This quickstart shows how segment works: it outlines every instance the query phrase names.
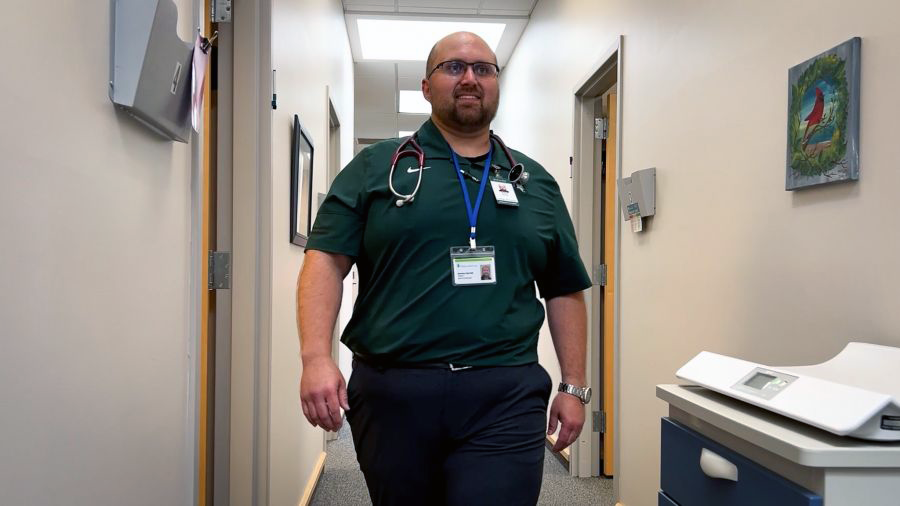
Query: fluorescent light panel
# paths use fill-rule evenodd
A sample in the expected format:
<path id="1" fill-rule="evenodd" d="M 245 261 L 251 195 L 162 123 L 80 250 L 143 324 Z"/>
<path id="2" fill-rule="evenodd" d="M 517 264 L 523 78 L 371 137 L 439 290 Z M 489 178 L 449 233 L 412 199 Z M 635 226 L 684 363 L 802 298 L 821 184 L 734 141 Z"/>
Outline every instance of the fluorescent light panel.
<path id="1" fill-rule="evenodd" d="M 461 22 L 451 21 L 428 21 L 381 19 L 357 19 L 357 24 L 362 55 L 364 60 L 402 60 L 425 61 L 430 50 L 437 41 L 447 35 L 459 31 L 473 32 L 483 38 L 492 50 L 496 50 L 506 26 L 505 23 Z"/>
<path id="2" fill-rule="evenodd" d="M 432 112 L 431 105 L 424 97 L 420 90 L 399 90 L 399 113 L 420 114 L 429 114 Z"/>

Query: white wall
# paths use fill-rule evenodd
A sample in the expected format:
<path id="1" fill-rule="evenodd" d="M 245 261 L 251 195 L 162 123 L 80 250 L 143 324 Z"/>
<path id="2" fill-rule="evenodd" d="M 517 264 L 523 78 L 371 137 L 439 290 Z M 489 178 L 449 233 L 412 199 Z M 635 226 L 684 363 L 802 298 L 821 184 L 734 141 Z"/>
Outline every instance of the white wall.
<path id="1" fill-rule="evenodd" d="M 895 131 L 895 91 L 900 85 L 900 71 L 895 64 L 900 35 L 894 22 L 900 7 L 890 2 L 862 1 L 851 7 L 839 1 L 763 2 L 680 1 L 541 1 L 502 78 L 502 105 L 494 129 L 508 141 L 546 165 L 560 181 L 565 198 L 571 203 L 567 159 L 571 155 L 573 91 L 619 34 L 624 34 L 622 97 L 622 165 L 625 174 L 654 165 L 658 169 L 657 212 L 646 232 L 636 236 L 624 228 L 621 245 L 621 347 L 618 480 L 621 501 L 628 506 L 654 505 L 658 485 L 659 419 L 667 409 L 654 395 L 654 384 L 675 382 L 674 370 L 703 349 L 773 364 L 816 363 L 836 353 L 851 339 L 900 346 L 900 232 L 895 196 L 900 185 L 900 145 L 892 139 Z M 784 192 L 787 68 L 854 36 L 863 37 L 860 182 L 789 192 Z M 555 361 L 549 339 L 541 343 L 542 362 Z"/>
<path id="2" fill-rule="evenodd" d="M 107 97 L 109 54 L 109 2 L 46 2 L 6 9 L 0 23 L 5 68 L 0 84 L 0 332 L 0 426 L 3 441 L 0 456 L 0 487 L 3 504 L 134 505 L 174 505 L 192 502 L 194 482 L 194 447 L 189 373 L 195 365 L 189 307 L 195 298 L 190 286 L 192 179 L 191 147 L 164 140 L 115 109 Z M 179 0 L 181 37 L 191 39 L 191 1 Z"/>
<path id="3" fill-rule="evenodd" d="M 342 166 L 351 159 L 353 146 L 353 67 L 341 2 L 337 0 L 276 0 L 273 4 L 273 66 L 277 71 L 278 109 L 272 112 L 272 181 L 271 210 L 272 214 L 271 355 L 270 481 L 269 504 L 278 505 L 297 504 L 311 474 L 316 460 L 324 449 L 322 430 L 309 425 L 300 409 L 298 388 L 300 375 L 299 345 L 296 327 L 296 278 L 303 260 L 303 249 L 289 243 L 290 173 L 290 128 L 293 115 L 297 114 L 314 142 L 314 213 L 318 194 L 326 191 L 327 176 L 326 163 L 328 123 L 326 89 L 328 85 L 341 125 Z"/>

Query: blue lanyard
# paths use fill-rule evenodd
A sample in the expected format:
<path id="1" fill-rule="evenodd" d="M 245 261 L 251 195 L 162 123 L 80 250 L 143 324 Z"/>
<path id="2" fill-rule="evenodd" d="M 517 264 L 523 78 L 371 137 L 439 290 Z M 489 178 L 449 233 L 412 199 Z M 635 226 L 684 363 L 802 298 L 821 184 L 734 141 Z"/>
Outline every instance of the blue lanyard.
<path id="1" fill-rule="evenodd" d="M 451 147 L 450 150 L 451 155 L 461 187 L 466 207 L 467 214 L 470 226 L 469 242 L 471 248 L 475 249 L 476 227 L 478 214 L 483 197 L 488 177 L 491 162 L 493 145 L 490 143 L 489 151 L 485 163 L 477 199 L 473 209 L 470 198 L 459 164 L 457 156 Z"/>

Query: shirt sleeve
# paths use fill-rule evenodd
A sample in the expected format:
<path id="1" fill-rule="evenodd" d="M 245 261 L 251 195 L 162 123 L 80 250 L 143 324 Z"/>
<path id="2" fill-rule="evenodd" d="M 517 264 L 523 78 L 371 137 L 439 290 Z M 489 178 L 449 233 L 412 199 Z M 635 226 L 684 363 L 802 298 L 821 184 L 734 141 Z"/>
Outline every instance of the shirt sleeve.
<path id="1" fill-rule="evenodd" d="M 319 209 L 305 249 L 346 255 L 356 259 L 360 255 L 366 218 L 367 195 L 366 186 L 366 162 L 369 153 L 365 151 L 352 160 L 336 177 L 324 201 Z"/>
<path id="2" fill-rule="evenodd" d="M 556 226 L 554 242 L 549 249 L 546 268 L 536 281 L 542 298 L 548 299 L 581 291 L 591 286 L 591 280 L 580 257 L 573 224 L 568 211 L 557 187 L 554 199 L 554 214 Z"/>

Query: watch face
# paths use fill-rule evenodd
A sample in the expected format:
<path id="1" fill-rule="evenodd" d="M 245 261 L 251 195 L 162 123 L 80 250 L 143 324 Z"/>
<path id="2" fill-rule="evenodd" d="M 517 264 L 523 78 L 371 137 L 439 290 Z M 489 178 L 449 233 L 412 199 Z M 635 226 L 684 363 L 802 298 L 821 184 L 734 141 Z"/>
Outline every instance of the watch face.
<path id="1" fill-rule="evenodd" d="M 584 404 L 586 404 L 590 402 L 592 395 L 592 391 L 590 387 L 586 387 L 583 391 L 582 399 Z"/>

